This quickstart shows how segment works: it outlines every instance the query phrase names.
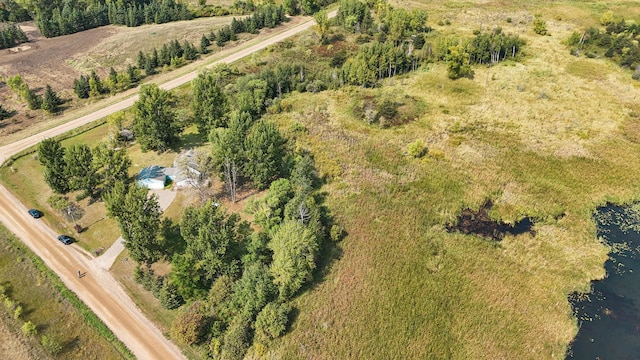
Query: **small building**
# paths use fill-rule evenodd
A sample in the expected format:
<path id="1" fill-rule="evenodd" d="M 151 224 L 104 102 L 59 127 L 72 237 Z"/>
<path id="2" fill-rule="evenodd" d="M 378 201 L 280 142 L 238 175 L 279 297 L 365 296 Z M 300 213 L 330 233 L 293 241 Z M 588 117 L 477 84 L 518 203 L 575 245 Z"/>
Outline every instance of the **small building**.
<path id="1" fill-rule="evenodd" d="M 164 168 L 164 172 L 168 178 L 172 181 L 173 185 L 176 188 L 192 187 L 197 185 L 197 180 L 190 176 L 185 176 L 188 175 L 176 167 L 170 167 L 168 168 Z"/>
<path id="2" fill-rule="evenodd" d="M 140 187 L 145 187 L 149 189 L 164 189 L 168 182 L 168 178 L 165 172 L 163 167 L 156 165 L 143 168 L 140 172 L 137 177 L 137 185 Z"/>

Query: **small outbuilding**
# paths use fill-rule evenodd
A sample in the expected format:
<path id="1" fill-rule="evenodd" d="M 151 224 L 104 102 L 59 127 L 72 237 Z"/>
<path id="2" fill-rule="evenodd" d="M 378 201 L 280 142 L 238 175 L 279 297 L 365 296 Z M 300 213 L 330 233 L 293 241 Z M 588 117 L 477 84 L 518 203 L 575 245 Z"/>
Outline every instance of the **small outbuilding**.
<path id="1" fill-rule="evenodd" d="M 164 189 L 168 182 L 168 178 L 165 172 L 163 167 L 156 165 L 143 168 L 140 172 L 137 177 L 137 185 L 140 187 L 145 187 L 149 189 Z"/>

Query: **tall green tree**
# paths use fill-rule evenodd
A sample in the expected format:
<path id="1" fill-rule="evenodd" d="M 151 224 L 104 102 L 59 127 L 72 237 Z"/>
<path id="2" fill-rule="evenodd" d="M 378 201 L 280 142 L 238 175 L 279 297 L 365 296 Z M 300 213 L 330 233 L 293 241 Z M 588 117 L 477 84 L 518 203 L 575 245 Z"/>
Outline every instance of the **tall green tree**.
<path id="1" fill-rule="evenodd" d="M 186 243 L 185 254 L 173 258 L 174 270 L 170 276 L 171 280 L 177 287 L 182 296 L 188 299 L 205 295 L 214 280 L 224 274 L 236 275 L 240 267 L 240 259 L 244 251 L 244 243 L 250 232 L 249 224 L 241 220 L 237 214 L 227 215 L 215 202 L 208 201 L 200 207 L 189 207 L 184 210 L 180 227 L 180 232 Z"/>
<path id="2" fill-rule="evenodd" d="M 243 167 L 246 161 L 244 150 L 244 140 L 251 126 L 252 120 L 251 115 L 245 112 L 241 113 L 234 112 L 229 119 L 229 128 L 219 128 L 212 131 L 210 135 L 210 140 L 212 144 L 212 157 L 214 164 L 224 176 L 225 184 L 233 202 L 235 202 L 236 192 L 236 188 L 238 184 L 238 177 L 242 175 Z"/>
<path id="3" fill-rule="evenodd" d="M 313 15 L 314 21 L 315 19 L 316 24 L 314 28 L 320 37 L 320 42 L 324 42 L 326 34 L 330 28 L 330 24 L 327 11 L 326 10 L 322 10 L 317 12 Z"/>
<path id="4" fill-rule="evenodd" d="M 245 153 L 247 160 L 245 167 L 245 174 L 250 177 L 252 182 L 257 188 L 262 189 L 267 188 L 273 180 L 282 174 L 286 156 L 285 145 L 285 140 L 275 125 L 264 121 L 260 121 L 255 123 L 245 141 Z"/>
<path id="5" fill-rule="evenodd" d="M 57 112 L 59 107 L 62 103 L 61 98 L 53 90 L 49 84 L 47 84 L 46 87 L 43 100 L 41 106 L 42 109 L 50 113 L 54 113 Z"/>
<path id="6" fill-rule="evenodd" d="M 39 162 L 45 167 L 44 174 L 44 178 L 54 192 L 61 194 L 67 193 L 69 190 L 69 183 L 66 174 L 66 163 L 64 159 L 65 149 L 58 140 L 50 138 L 42 141 L 38 144 L 37 153 Z"/>
<path id="7" fill-rule="evenodd" d="M 103 196 L 108 216 L 116 220 L 121 230 L 122 236 L 125 240 L 125 246 L 132 258 L 138 262 L 148 265 L 158 260 L 162 253 L 160 237 L 159 238 L 162 211 L 155 194 L 148 196 L 148 189 L 131 185 L 126 185 L 122 182 L 116 182 L 112 190 Z"/>
<path id="8" fill-rule="evenodd" d="M 230 301 L 231 315 L 234 316 L 241 313 L 248 314 L 254 317 L 271 301 L 277 296 L 277 290 L 267 267 L 258 263 L 255 263 L 246 265 L 242 277 L 235 282 L 232 287 L 233 292 Z"/>
<path id="9" fill-rule="evenodd" d="M 69 186 L 71 190 L 83 190 L 88 195 L 92 195 L 98 183 L 98 179 L 96 171 L 93 161 L 93 155 L 89 147 L 84 144 L 76 144 L 68 147 L 64 155 L 64 160 L 66 164 L 66 169 L 65 173 L 69 182 Z"/>
<path id="10" fill-rule="evenodd" d="M 127 182 L 128 176 L 129 178 L 128 171 L 131 165 L 131 161 L 124 149 L 116 150 L 109 148 L 106 144 L 102 143 L 95 147 L 92 151 L 93 155 L 94 167 L 96 170 L 98 179 L 102 184 L 103 191 L 109 191 L 114 187 L 116 182 L 120 181 Z"/>
<path id="11" fill-rule="evenodd" d="M 192 83 L 192 90 L 193 96 L 192 107 L 194 112 L 195 122 L 201 134 L 207 133 L 212 129 L 226 126 L 226 116 L 229 110 L 229 105 L 226 96 L 219 85 L 219 75 L 208 71 L 198 75 L 198 76 Z"/>
<path id="12" fill-rule="evenodd" d="M 315 260 L 319 247 L 316 236 L 306 227 L 298 221 L 290 220 L 285 220 L 273 236 L 272 240 L 269 244 L 269 248 L 273 251 L 273 261 L 270 267 L 271 274 L 274 278 L 274 283 L 278 288 L 281 299 L 290 299 L 302 286 L 302 285 L 311 279 L 312 273 L 316 266 Z"/>
<path id="13" fill-rule="evenodd" d="M 170 146 L 178 141 L 181 127 L 177 120 L 176 114 L 173 108 L 173 102 L 169 92 L 161 89 L 155 84 L 150 84 L 142 86 L 139 99 L 134 105 L 135 116 L 133 124 L 133 130 L 139 143 L 143 151 L 165 151 Z"/>

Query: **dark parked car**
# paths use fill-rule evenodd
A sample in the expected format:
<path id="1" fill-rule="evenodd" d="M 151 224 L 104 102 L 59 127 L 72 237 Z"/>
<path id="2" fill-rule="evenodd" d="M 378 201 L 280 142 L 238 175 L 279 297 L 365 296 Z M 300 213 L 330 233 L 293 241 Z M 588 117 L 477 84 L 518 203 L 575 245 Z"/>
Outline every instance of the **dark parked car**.
<path id="1" fill-rule="evenodd" d="M 71 238 L 69 236 L 65 235 L 59 235 L 57 238 L 59 241 L 66 245 L 72 244 L 73 242 Z"/>
<path id="2" fill-rule="evenodd" d="M 35 209 L 29 209 L 28 212 L 33 218 L 40 218 L 42 215 L 43 214 L 39 211 Z"/>

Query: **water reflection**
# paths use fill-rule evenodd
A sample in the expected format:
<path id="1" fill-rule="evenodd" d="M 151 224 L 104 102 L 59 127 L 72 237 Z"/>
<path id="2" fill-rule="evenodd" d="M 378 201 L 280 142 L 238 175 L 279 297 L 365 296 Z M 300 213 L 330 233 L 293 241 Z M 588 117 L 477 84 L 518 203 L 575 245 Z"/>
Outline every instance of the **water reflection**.
<path id="1" fill-rule="evenodd" d="M 579 322 L 580 329 L 567 354 L 567 359 L 640 359 L 640 301 L 640 227 L 638 217 L 640 206 L 636 205 L 635 209 L 612 206 L 600 208 L 596 217 L 598 225 L 598 236 L 613 248 L 605 265 L 607 278 L 592 283 L 592 292 L 588 294 L 572 294 L 569 298 Z"/>

